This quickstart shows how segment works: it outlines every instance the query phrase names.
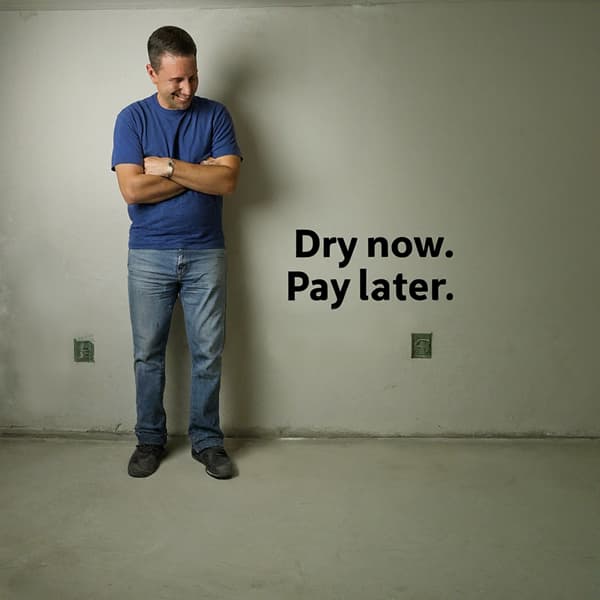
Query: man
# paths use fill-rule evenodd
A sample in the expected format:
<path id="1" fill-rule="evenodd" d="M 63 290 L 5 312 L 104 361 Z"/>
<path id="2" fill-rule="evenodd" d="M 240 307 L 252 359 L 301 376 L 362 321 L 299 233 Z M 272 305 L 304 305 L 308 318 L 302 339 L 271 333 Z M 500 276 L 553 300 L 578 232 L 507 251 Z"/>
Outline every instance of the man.
<path id="1" fill-rule="evenodd" d="M 128 463 L 128 474 L 134 477 L 146 477 L 155 472 L 164 456 L 167 439 L 166 416 L 163 405 L 166 345 L 173 308 L 177 298 L 181 301 L 192 362 L 189 432 L 193 457 L 204 465 L 208 474 L 219 479 L 227 479 L 233 476 L 233 465 L 224 448 L 219 416 L 219 395 L 224 338 L 226 271 L 222 220 L 222 196 L 233 192 L 237 183 L 241 157 L 230 116 L 222 104 L 195 95 L 198 84 L 195 43 L 188 33 L 178 27 L 166 26 L 154 31 L 148 41 L 149 64 L 145 67 L 157 91 L 151 96 L 128 106 L 118 115 L 115 126 L 112 165 L 131 220 L 128 263 L 128 286 L 134 350 L 137 420 L 135 431 L 139 442 Z"/>

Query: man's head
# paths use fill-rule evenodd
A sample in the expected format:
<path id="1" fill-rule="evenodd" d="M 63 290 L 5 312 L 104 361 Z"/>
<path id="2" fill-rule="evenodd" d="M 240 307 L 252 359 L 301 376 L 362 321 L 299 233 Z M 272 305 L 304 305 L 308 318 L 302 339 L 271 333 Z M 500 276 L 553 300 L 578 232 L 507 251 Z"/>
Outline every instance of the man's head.
<path id="1" fill-rule="evenodd" d="M 168 109 L 186 109 L 190 106 L 198 85 L 198 81 L 196 61 L 196 46 L 190 35 L 182 29 L 174 26 L 164 26 L 153 32 L 148 41 L 148 48 L 149 64 L 145 67 L 152 81 L 157 87 L 158 100 L 161 106 Z"/>

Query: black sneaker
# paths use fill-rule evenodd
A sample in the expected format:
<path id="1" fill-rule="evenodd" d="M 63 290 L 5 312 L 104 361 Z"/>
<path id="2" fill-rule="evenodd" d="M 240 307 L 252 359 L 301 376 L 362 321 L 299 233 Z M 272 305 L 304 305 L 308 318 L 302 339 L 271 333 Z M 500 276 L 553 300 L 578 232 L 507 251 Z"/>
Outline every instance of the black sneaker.
<path id="1" fill-rule="evenodd" d="M 129 461 L 128 468 L 128 474 L 133 477 L 146 477 L 152 475 L 158 468 L 162 459 L 166 453 L 165 448 L 160 445 L 156 445 L 138 444 Z"/>
<path id="2" fill-rule="evenodd" d="M 206 466 L 206 472 L 211 476 L 218 479 L 230 479 L 233 475 L 233 464 L 223 447 L 211 447 L 198 452 L 192 449 L 192 457 Z"/>

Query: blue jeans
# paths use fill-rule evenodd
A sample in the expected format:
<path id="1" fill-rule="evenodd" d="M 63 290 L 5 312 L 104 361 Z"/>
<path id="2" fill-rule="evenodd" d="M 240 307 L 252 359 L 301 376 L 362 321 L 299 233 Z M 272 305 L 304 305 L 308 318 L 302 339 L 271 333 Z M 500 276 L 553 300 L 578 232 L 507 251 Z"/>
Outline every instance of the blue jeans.
<path id="1" fill-rule="evenodd" d="M 226 263 L 224 249 L 204 250 L 172 250 L 130 249 L 128 260 L 128 282 L 130 313 L 133 334 L 137 419 L 135 430 L 139 444 L 167 444 L 166 416 L 163 403 L 165 383 L 165 354 L 173 309 L 178 295 L 182 305 L 189 348 L 192 359 L 190 413 L 188 433 L 194 450 L 198 451 L 215 446 L 223 446 L 223 435 L 219 420 L 219 396 L 221 376 L 221 359 L 224 343 L 226 287 Z"/>

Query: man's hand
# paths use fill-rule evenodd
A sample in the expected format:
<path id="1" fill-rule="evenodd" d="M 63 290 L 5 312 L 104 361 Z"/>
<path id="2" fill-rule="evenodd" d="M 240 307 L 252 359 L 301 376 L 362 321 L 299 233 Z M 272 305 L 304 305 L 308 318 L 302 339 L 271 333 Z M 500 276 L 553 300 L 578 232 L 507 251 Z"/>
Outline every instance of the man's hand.
<path id="1" fill-rule="evenodd" d="M 167 157 L 160 157 L 152 156 L 144 158 L 144 173 L 148 175 L 154 175 L 164 177 L 168 177 L 171 170 L 169 164 L 170 159 Z"/>

